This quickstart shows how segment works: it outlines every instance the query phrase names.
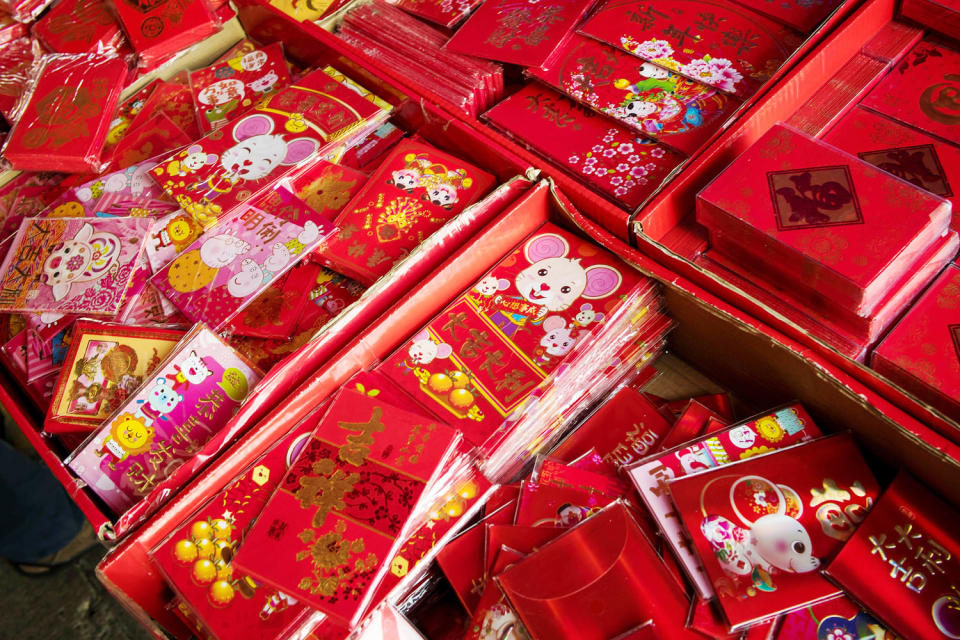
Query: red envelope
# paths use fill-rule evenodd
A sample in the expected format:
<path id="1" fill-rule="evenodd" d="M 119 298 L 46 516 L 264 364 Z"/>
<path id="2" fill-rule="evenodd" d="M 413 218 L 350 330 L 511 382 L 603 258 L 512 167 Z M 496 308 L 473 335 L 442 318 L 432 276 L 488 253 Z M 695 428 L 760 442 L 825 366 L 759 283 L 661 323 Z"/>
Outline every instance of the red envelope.
<path id="1" fill-rule="evenodd" d="M 335 220 L 344 207 L 358 194 L 368 179 L 366 175 L 346 167 L 334 164 L 318 158 L 305 166 L 285 181 L 286 187 L 324 218 Z"/>
<path id="2" fill-rule="evenodd" d="M 127 132 L 116 146 L 112 156 L 112 165 L 118 168 L 127 167 L 137 164 L 147 159 L 156 157 L 189 144 L 193 140 L 161 111 L 135 129 Z"/>
<path id="3" fill-rule="evenodd" d="M 51 51 L 63 53 L 83 53 L 117 49 L 126 41 L 115 18 L 106 0 L 65 0 L 59 2 L 34 25 L 33 32 Z"/>
<path id="4" fill-rule="evenodd" d="M 784 0 L 777 2 L 766 0 L 735 0 L 740 4 L 757 12 L 763 13 L 798 30 L 805 34 L 811 33 L 840 4 L 840 0 Z"/>
<path id="5" fill-rule="evenodd" d="M 25 89 L 28 78 L 32 77 L 32 67 L 35 61 L 41 57 L 43 50 L 39 42 L 31 38 L 23 37 L 6 42 L 0 45 L 0 112 L 9 123 L 14 120 L 12 113 Z"/>
<path id="6" fill-rule="evenodd" d="M 376 587 L 397 545 L 397 539 L 428 481 L 443 466 L 456 434 L 446 426 L 345 388 L 333 401 L 321 423 L 250 531 L 234 562 L 235 567 L 348 625 L 359 612 L 367 592 Z"/>
<path id="7" fill-rule="evenodd" d="M 372 284 L 446 222 L 483 196 L 495 183 L 495 178 L 481 169 L 423 143 L 405 140 L 397 146 L 334 221 L 340 231 L 318 252 L 326 265 L 368 286 Z"/>
<path id="8" fill-rule="evenodd" d="M 682 628 L 687 609 L 687 599 L 668 572 L 626 508 L 620 503 L 615 503 L 508 568 L 495 579 L 522 620 L 532 638 L 546 640 L 574 639 L 579 640 L 606 640 L 652 619 L 662 636 L 673 638 L 696 637 Z"/>
<path id="9" fill-rule="evenodd" d="M 774 637 L 775 640 L 821 640 L 825 638 L 844 638 L 847 634 L 852 638 L 862 638 L 866 637 L 885 638 L 891 633 L 873 616 L 864 610 L 845 595 L 837 597 L 785 615 Z"/>
<path id="10" fill-rule="evenodd" d="M 584 108 L 569 98 L 533 81 L 488 111 L 484 118 L 516 141 L 548 159 L 595 190 L 630 209 L 640 206 L 685 159 L 682 155 L 655 141 L 639 135 L 630 128 L 613 119 Z"/>
<path id="11" fill-rule="evenodd" d="M 778 452 L 673 480 L 668 485 L 681 520 L 694 542 L 730 627 L 735 631 L 750 624 L 793 609 L 810 605 L 839 592 L 818 571 L 842 546 L 866 515 L 880 491 L 876 480 L 847 433 L 791 447 Z"/>
<path id="12" fill-rule="evenodd" d="M 140 57 L 143 67 L 156 64 L 166 57 L 184 49 L 219 30 L 221 24 L 206 0 L 112 0 L 112 5 L 128 40 Z"/>
<path id="13" fill-rule="evenodd" d="M 288 339 L 293 333 L 305 305 L 310 303 L 308 293 L 315 283 L 323 268 L 318 265 L 303 261 L 281 276 L 268 288 L 234 318 L 230 321 L 230 331 L 235 335 L 265 338 Z"/>
<path id="14" fill-rule="evenodd" d="M 244 49 L 226 60 L 190 73 L 190 84 L 198 117 L 203 132 L 207 133 L 239 117 L 260 100 L 289 85 L 291 80 L 280 43 L 274 43 L 263 48 L 250 51 Z"/>
<path id="15" fill-rule="evenodd" d="M 799 35 L 790 29 L 736 4 L 722 0 L 674 0 L 667 4 L 641 0 L 606 0 L 579 29 L 581 33 L 714 88 L 746 98 L 753 94 L 777 70 L 802 41 Z"/>
<path id="16" fill-rule="evenodd" d="M 724 124 L 739 104 L 738 99 L 693 81 L 585 36 L 572 35 L 542 67 L 529 70 L 530 74 L 581 103 L 609 116 L 641 134 L 658 140 L 688 155 L 693 153 Z"/>
<path id="17" fill-rule="evenodd" d="M 594 0 L 545 0 L 538 2 L 518 2 L 514 0 L 489 0 L 473 13 L 466 23 L 459 28 L 444 47 L 449 50 L 482 58 L 525 66 L 540 66 L 552 53 L 571 29 L 594 4 Z"/>
<path id="18" fill-rule="evenodd" d="M 453 27 L 482 2 L 482 0 L 401 0 L 396 5 L 411 14 L 445 27 Z"/>
<path id="19" fill-rule="evenodd" d="M 7 137 L 2 153 L 18 170 L 41 170 L 74 173 L 100 172 L 101 156 L 112 116 L 120 97 L 128 72 L 126 64 L 122 59 L 113 55 L 83 54 L 51 54 L 44 57 L 35 73 L 36 83 L 16 124 Z"/>
<path id="20" fill-rule="evenodd" d="M 184 84 L 172 82 L 157 81 L 156 85 L 129 124 L 129 130 L 136 130 L 141 128 L 159 113 L 165 115 L 193 141 L 201 136 L 189 87 Z"/>
<path id="21" fill-rule="evenodd" d="M 960 513 L 907 474 L 901 472 L 826 570 L 827 575 L 838 582 L 851 597 L 862 604 L 904 638 L 949 638 L 960 634 L 960 595 L 957 590 L 960 576 L 960 545 L 956 536 L 960 528 Z"/>
<path id="22" fill-rule="evenodd" d="M 600 492 L 524 481 L 522 491 L 519 499 L 515 524 L 529 527 L 570 528 L 613 502 L 618 496 L 613 496 Z"/>

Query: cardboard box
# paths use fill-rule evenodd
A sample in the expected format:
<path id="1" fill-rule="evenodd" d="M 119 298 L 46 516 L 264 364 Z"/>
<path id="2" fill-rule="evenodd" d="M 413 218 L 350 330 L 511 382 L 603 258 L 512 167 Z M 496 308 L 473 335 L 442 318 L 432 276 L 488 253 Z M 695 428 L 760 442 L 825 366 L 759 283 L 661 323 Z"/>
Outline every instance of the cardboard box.
<path id="1" fill-rule="evenodd" d="M 98 567 L 98 577 L 125 606 L 159 638 L 161 625 L 174 633 L 183 627 L 165 607 L 171 596 L 146 553 L 280 437 L 305 418 L 354 373 L 381 361 L 533 230 L 548 220 L 573 229 L 616 251 L 643 273 L 662 282 L 667 311 L 678 324 L 671 337 L 672 357 L 659 361 L 660 366 L 684 375 L 669 375 L 654 392 L 669 399 L 688 396 L 694 384 L 707 380 L 722 381 L 749 412 L 799 399 L 825 430 L 851 429 L 864 449 L 893 468 L 902 465 L 952 501 L 960 504 L 960 490 L 954 481 L 960 471 L 960 448 L 929 430 L 815 354 L 644 257 L 583 216 L 548 183 L 541 183 L 454 253 L 404 297 L 287 395 L 287 399 L 140 528 L 109 554 Z"/>

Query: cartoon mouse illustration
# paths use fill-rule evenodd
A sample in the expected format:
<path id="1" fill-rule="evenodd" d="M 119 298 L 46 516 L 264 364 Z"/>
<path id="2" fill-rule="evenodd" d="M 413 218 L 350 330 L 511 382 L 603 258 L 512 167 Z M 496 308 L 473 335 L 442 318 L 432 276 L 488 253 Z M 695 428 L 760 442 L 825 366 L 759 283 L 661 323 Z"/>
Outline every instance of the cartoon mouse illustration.
<path id="1" fill-rule="evenodd" d="M 592 323 L 601 321 L 604 317 L 604 313 L 599 313 L 593 310 L 593 305 L 589 303 L 584 303 L 580 308 L 579 312 L 574 316 L 573 324 L 578 327 L 584 328 L 588 326 Z"/>
<path id="2" fill-rule="evenodd" d="M 205 153 L 200 145 L 193 145 L 178 153 L 173 160 L 167 163 L 165 170 L 167 175 L 172 176 L 182 177 L 198 171 L 205 166 L 214 164 L 219 157 L 215 154 L 209 154 Z"/>
<path id="3" fill-rule="evenodd" d="M 798 519 L 802 512 L 802 502 L 793 499 L 788 514 L 788 501 L 784 494 L 798 495 L 788 487 L 778 485 L 758 476 L 746 476 L 737 480 L 730 489 L 731 505 L 739 521 L 739 525 L 722 516 L 708 514 L 701 523 L 700 530 L 711 546 L 717 559 L 724 571 L 734 576 L 750 576 L 755 587 L 763 591 L 772 591 L 776 589 L 771 576 L 779 573 L 808 573 L 816 570 L 821 563 L 814 555 L 810 536 Z M 733 497 L 740 484 L 750 493 L 750 499 L 762 508 L 766 507 L 767 513 L 752 521 L 738 510 Z"/>
<path id="4" fill-rule="evenodd" d="M 561 316 L 550 316 L 543 321 L 543 327 L 546 333 L 540 340 L 540 346 L 544 348 L 547 356 L 560 357 L 564 356 L 571 351 L 576 342 L 577 338 L 573 334 L 574 327 L 567 327 L 566 322 Z"/>
<path id="5" fill-rule="evenodd" d="M 121 244 L 118 237 L 109 232 L 95 232 L 92 225 L 86 222 L 73 239 L 65 239 L 56 245 L 43 263 L 43 273 L 40 277 L 41 283 L 50 286 L 55 300 L 61 300 L 69 294 L 72 284 L 82 282 L 96 280 L 104 276 L 114 265 L 119 257 Z"/>
<path id="6" fill-rule="evenodd" d="M 579 298 L 594 299 L 604 298 L 618 289 L 622 281 L 622 277 L 618 270 L 608 265 L 594 265 L 584 268 L 579 258 L 568 258 L 569 246 L 564 238 L 556 234 L 544 233 L 531 238 L 524 247 L 524 255 L 530 265 L 517 274 L 514 280 L 517 294 L 512 296 L 498 295 L 493 298 L 494 313 L 489 317 L 508 336 L 513 336 L 520 328 L 529 324 L 540 324 L 548 313 L 562 312 L 568 308 Z M 509 284 L 498 280 L 497 286 L 500 291 L 509 289 Z"/>
<path id="7" fill-rule="evenodd" d="M 247 83 L 247 87 L 256 93 L 261 94 L 265 94 L 273 90 L 279 79 L 278 75 L 275 71 L 271 70 L 267 73 L 254 81 Z"/>
<path id="8" fill-rule="evenodd" d="M 414 336 L 411 346 L 408 350 L 408 354 L 412 362 L 419 365 L 424 365 L 429 364 L 438 358 L 443 359 L 449 357 L 452 353 L 452 348 L 449 344 L 443 343 L 437 343 L 432 340 L 427 332 L 424 331 Z"/>

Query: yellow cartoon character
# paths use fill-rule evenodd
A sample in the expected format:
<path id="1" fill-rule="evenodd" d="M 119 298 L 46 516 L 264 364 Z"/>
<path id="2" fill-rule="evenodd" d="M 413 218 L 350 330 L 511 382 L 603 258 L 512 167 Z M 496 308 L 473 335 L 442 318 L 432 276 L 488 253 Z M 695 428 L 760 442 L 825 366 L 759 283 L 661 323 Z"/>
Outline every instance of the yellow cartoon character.
<path id="1" fill-rule="evenodd" d="M 156 236 L 159 241 L 158 246 L 163 247 L 172 246 L 178 253 L 184 250 L 187 246 L 198 238 L 202 232 L 201 226 L 188 215 L 183 213 L 179 213 L 171 218 Z"/>
<path id="2" fill-rule="evenodd" d="M 153 441 L 155 433 L 153 428 L 147 425 L 142 418 L 129 413 L 123 413 L 115 419 L 111 425 L 109 434 L 104 441 L 100 449 L 96 451 L 97 455 L 102 457 L 108 453 L 115 457 L 117 462 L 121 462 L 131 455 L 137 455 L 148 451 Z"/>

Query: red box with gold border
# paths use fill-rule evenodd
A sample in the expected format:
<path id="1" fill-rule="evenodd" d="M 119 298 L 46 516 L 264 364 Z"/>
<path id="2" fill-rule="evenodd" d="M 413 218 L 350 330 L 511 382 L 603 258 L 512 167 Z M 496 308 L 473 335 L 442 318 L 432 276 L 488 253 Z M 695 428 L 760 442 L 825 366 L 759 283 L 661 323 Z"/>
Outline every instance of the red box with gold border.
<path id="1" fill-rule="evenodd" d="M 420 285 L 344 346 L 327 364 L 313 370 L 302 384 L 292 383 L 286 401 L 253 426 L 235 445 L 106 557 L 97 569 L 101 581 L 142 622 L 159 637 L 161 625 L 176 635 L 181 624 L 164 608 L 171 596 L 146 553 L 284 433 L 306 417 L 355 372 L 383 360 L 458 294 L 469 287 L 503 255 L 544 222 L 552 221 L 619 252 L 633 267 L 663 283 L 665 306 L 678 325 L 672 336 L 671 351 L 684 365 L 723 383 L 742 402 L 754 408 L 767 408 L 773 403 L 799 399 L 826 431 L 852 429 L 871 454 L 893 466 L 903 465 L 954 502 L 960 502 L 960 491 L 952 481 L 960 471 L 960 448 L 927 429 L 810 351 L 649 260 L 580 214 L 547 181 L 534 188 L 421 280 Z M 757 363 L 754 368 L 741 366 L 746 361 Z"/>

